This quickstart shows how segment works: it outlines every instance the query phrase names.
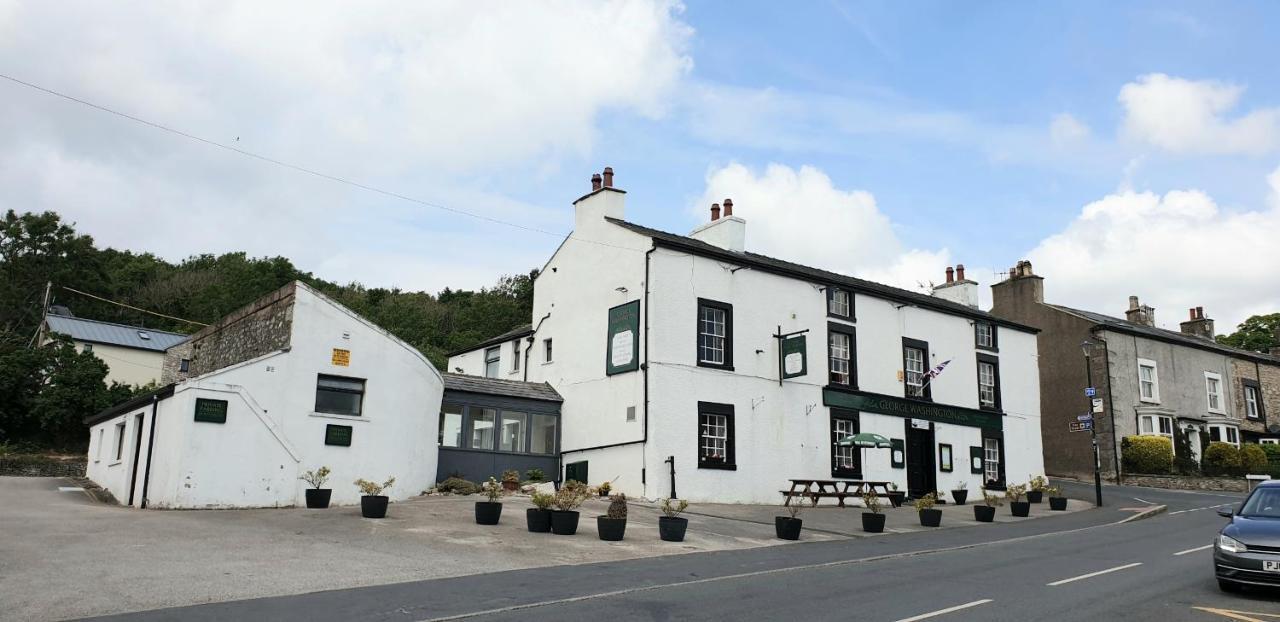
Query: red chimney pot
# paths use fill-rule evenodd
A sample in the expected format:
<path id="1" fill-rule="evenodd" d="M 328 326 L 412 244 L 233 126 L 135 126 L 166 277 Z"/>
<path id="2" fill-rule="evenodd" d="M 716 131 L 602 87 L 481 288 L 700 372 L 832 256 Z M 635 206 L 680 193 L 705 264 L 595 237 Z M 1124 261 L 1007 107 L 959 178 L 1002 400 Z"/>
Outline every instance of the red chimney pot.
<path id="1" fill-rule="evenodd" d="M 605 167 L 603 173 L 603 187 L 613 187 L 614 177 L 614 170 L 610 167 Z"/>
<path id="2" fill-rule="evenodd" d="M 717 204 L 713 203 L 711 207 L 711 220 L 714 221 L 718 220 L 720 217 L 721 207 Z"/>
<path id="3" fill-rule="evenodd" d="M 965 268 L 963 264 L 957 264 L 956 269 L 956 279 L 959 281 L 965 281 Z"/>
<path id="4" fill-rule="evenodd" d="M 950 284 L 954 282 L 954 270 L 952 267 L 948 266 L 945 271 L 946 277 L 946 283 Z"/>
<path id="5" fill-rule="evenodd" d="M 733 203 L 730 198 L 726 198 L 723 202 L 724 210 L 724 216 L 728 217 L 733 215 L 732 206 L 733 208 Z"/>
<path id="6" fill-rule="evenodd" d="M 1196 310 L 1197 319 L 1204 319 L 1203 307 L 1202 306 L 1198 306 L 1197 305 Z"/>
<path id="7" fill-rule="evenodd" d="M 591 178 L 592 190 L 593 192 L 601 189 L 601 184 L 602 182 L 600 174 L 593 174 Z"/>

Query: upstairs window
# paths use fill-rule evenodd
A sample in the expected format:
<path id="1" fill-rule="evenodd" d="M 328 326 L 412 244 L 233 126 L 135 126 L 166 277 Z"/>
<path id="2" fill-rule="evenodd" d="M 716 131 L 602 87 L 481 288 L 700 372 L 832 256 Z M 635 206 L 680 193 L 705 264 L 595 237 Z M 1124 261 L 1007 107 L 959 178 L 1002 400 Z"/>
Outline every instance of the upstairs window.
<path id="1" fill-rule="evenodd" d="M 931 394 L 928 372 L 928 346 L 926 342 L 905 338 L 903 338 L 903 376 L 906 397 L 930 400 Z"/>
<path id="2" fill-rule="evenodd" d="M 995 351 L 997 347 L 996 327 L 991 322 L 974 322 L 975 338 L 975 344 L 977 348 Z"/>
<path id="3" fill-rule="evenodd" d="M 485 350 L 484 354 L 485 360 L 484 376 L 487 378 L 497 378 L 499 375 L 500 349 L 499 345 Z"/>
<path id="4" fill-rule="evenodd" d="M 517 373 L 520 369 L 521 363 L 521 339 L 517 339 L 512 342 L 513 362 L 512 360 L 511 370 Z"/>
<path id="5" fill-rule="evenodd" d="M 1000 410 L 1001 406 L 999 380 L 999 374 L 998 359 L 994 356 L 979 354 L 977 359 L 979 404 L 983 410 Z"/>
<path id="6" fill-rule="evenodd" d="M 84 343 L 82 349 L 82 353 L 93 353 L 93 344 L 89 343 Z"/>
<path id="7" fill-rule="evenodd" d="M 852 317 L 852 297 L 850 292 L 842 289 L 828 287 L 827 292 L 828 315 L 848 319 Z"/>
<path id="8" fill-rule="evenodd" d="M 315 410 L 319 413 L 323 413 L 356 416 L 361 415 L 362 403 L 365 384 L 365 380 L 337 376 L 319 375 L 317 382 Z"/>
<path id="9" fill-rule="evenodd" d="M 1245 408 L 1245 414 L 1247 418 L 1256 420 L 1262 419 L 1264 415 L 1263 404 L 1261 398 L 1260 385 L 1254 380 L 1246 379 L 1242 380 L 1244 392 Z"/>
<path id="10" fill-rule="evenodd" d="M 1140 396 L 1140 401 L 1159 403 L 1159 395 L 1158 378 L 1156 362 L 1144 359 L 1139 359 L 1138 373 Z"/>
<path id="11" fill-rule="evenodd" d="M 1224 412 L 1223 408 L 1222 385 L 1220 374 L 1212 372 L 1205 372 L 1207 403 L 1207 408 L 1209 412 L 1220 413 Z"/>
<path id="12" fill-rule="evenodd" d="M 544 362 L 549 363 L 553 361 L 553 344 L 551 338 L 543 339 L 544 351 Z"/>
<path id="13" fill-rule="evenodd" d="M 852 382 L 851 366 L 853 347 L 853 336 L 848 333 L 832 330 L 829 334 L 829 383 L 839 385 L 850 386 Z"/>
<path id="14" fill-rule="evenodd" d="M 697 362 L 699 366 L 732 369 L 732 307 L 726 304 L 699 298 L 698 305 L 697 332 Z"/>

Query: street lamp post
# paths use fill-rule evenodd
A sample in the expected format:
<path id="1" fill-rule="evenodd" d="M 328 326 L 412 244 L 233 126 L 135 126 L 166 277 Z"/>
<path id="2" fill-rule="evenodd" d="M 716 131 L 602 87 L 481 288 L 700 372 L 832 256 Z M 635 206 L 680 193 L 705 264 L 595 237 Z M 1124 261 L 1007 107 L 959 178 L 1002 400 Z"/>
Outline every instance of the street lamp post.
<path id="1" fill-rule="evenodd" d="M 1096 506 L 1102 508 L 1102 490 L 1100 464 L 1100 455 L 1096 430 L 1097 421 L 1093 418 L 1092 395 L 1088 395 L 1086 390 L 1086 400 L 1089 404 L 1090 422 L 1090 428 L 1094 462 L 1094 471 Z M 1086 367 L 1087 387 L 1093 388 L 1090 352 L 1093 345 L 1090 341 L 1086 340 L 1080 344 L 1084 356 Z"/>

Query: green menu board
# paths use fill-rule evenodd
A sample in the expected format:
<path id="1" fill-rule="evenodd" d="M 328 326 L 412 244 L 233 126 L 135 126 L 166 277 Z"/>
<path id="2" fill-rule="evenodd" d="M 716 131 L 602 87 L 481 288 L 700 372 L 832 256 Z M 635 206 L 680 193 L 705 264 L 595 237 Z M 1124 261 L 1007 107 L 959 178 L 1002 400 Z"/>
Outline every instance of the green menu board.
<path id="1" fill-rule="evenodd" d="M 803 376 L 807 373 L 807 358 L 806 335 L 800 334 L 781 339 L 781 360 L 782 378 L 785 379 Z"/>
<path id="2" fill-rule="evenodd" d="M 640 304 L 638 300 L 608 309 L 608 325 L 606 367 L 606 375 L 612 375 L 637 370 L 639 366 L 639 322 Z"/>

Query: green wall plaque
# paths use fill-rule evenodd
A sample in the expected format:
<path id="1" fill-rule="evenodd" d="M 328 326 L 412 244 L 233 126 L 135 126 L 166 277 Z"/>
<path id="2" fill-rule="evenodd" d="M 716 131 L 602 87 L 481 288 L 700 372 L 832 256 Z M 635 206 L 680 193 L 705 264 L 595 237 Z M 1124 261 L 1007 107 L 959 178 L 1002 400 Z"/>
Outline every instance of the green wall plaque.
<path id="1" fill-rule="evenodd" d="M 606 375 L 612 375 L 637 370 L 639 365 L 639 325 L 640 303 L 638 300 L 608 309 L 608 329 L 606 355 Z"/>
<path id="2" fill-rule="evenodd" d="M 782 378 L 787 379 L 807 375 L 807 356 L 806 335 L 800 334 L 781 339 Z"/>
<path id="3" fill-rule="evenodd" d="M 330 424 L 326 426 L 325 445 L 344 446 L 351 446 L 353 426 L 347 426 Z"/>
<path id="4" fill-rule="evenodd" d="M 228 403 L 226 400 L 221 400 L 201 398 L 197 398 L 195 403 L 194 420 L 198 422 L 205 422 L 223 424 L 226 422 Z"/>

